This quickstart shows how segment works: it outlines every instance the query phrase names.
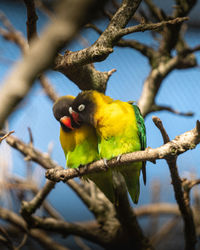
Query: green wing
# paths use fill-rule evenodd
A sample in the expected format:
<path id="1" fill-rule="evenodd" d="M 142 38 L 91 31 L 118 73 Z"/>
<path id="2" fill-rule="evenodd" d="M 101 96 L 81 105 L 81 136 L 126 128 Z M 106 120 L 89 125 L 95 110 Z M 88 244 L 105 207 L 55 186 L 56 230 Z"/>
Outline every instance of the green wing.
<path id="1" fill-rule="evenodd" d="M 139 136 L 141 146 L 141 150 L 144 150 L 146 147 L 146 130 L 145 126 L 144 119 L 141 114 L 139 107 L 137 105 L 133 105 L 133 106 L 135 113 L 137 124 Z M 142 168 L 143 178 L 144 184 L 146 184 L 146 163 L 144 160 L 142 164 Z"/>

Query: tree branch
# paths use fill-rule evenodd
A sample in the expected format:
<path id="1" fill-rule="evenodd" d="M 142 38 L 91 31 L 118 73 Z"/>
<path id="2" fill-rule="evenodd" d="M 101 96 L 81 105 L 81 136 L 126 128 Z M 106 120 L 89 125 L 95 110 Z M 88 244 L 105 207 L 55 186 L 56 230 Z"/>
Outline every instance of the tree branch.
<path id="1" fill-rule="evenodd" d="M 27 12 L 27 23 L 26 21 L 27 27 L 27 34 L 28 42 L 29 42 L 35 37 L 37 37 L 37 23 L 38 17 L 36 13 L 35 7 L 35 3 L 34 0 L 24 0 L 25 6 L 26 4 Z"/>
<path id="2" fill-rule="evenodd" d="M 185 21 L 189 19 L 188 17 L 177 17 L 177 18 L 170 20 L 166 21 L 162 21 L 158 23 L 147 23 L 141 24 L 134 26 L 122 29 L 119 34 L 121 36 L 123 36 L 132 33 L 141 31 L 143 32 L 147 30 L 157 30 L 162 28 L 167 25 L 173 25 L 184 22 Z"/>
<path id="3" fill-rule="evenodd" d="M 101 230 L 99 228 L 98 224 L 95 223 L 90 225 L 86 223 L 85 227 L 83 222 L 83 224 L 82 225 L 77 223 L 69 223 L 62 220 L 58 220 L 51 218 L 42 218 L 34 216 L 33 218 L 36 229 L 37 228 L 50 231 L 53 232 L 59 233 L 66 237 L 69 235 L 74 235 L 79 236 L 96 243 L 100 244 L 101 246 L 105 244 L 104 238 L 103 238 L 101 234 Z"/>
<path id="4" fill-rule="evenodd" d="M 32 200 L 28 202 L 26 201 L 22 201 L 21 207 L 21 211 L 20 212 L 25 219 L 31 216 L 41 205 L 44 201 L 47 196 L 55 186 L 55 183 L 51 181 L 47 181 L 44 187 L 41 189 L 39 191 L 36 195 Z"/>

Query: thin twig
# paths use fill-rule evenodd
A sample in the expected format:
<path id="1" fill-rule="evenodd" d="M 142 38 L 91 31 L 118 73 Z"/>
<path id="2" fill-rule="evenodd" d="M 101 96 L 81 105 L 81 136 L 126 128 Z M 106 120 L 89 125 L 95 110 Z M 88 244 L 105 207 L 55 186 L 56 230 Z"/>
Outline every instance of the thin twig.
<path id="1" fill-rule="evenodd" d="M 190 116 L 188 117 L 194 116 L 194 113 L 192 112 L 181 112 L 174 109 L 168 106 L 154 105 L 156 104 L 152 105 L 152 109 L 150 110 L 149 111 L 149 112 L 160 111 L 168 111 L 177 115 L 184 116 Z"/>
<path id="2" fill-rule="evenodd" d="M 56 242 L 49 237 L 44 231 L 36 229 L 30 229 L 29 231 L 26 223 L 22 217 L 11 211 L 2 207 L 0 207 L 0 218 L 16 226 L 18 229 L 19 230 L 26 233 L 34 239 L 38 241 L 41 245 L 45 247 L 45 249 L 54 250 L 67 250 L 69 249 L 65 247 Z"/>
<path id="3" fill-rule="evenodd" d="M 13 133 L 14 133 L 14 130 L 9 132 L 8 133 L 1 137 L 0 138 L 0 143 L 9 136 Z"/>
<path id="4" fill-rule="evenodd" d="M 190 18 L 186 17 L 177 17 L 177 18 L 170 20 L 166 21 L 162 21 L 158 23 L 149 23 L 141 24 L 134 26 L 122 29 L 120 32 L 120 36 L 126 35 L 132 33 L 140 31 L 153 30 L 157 30 L 162 28 L 167 25 L 172 25 L 176 24 L 181 23 L 188 20 Z"/>

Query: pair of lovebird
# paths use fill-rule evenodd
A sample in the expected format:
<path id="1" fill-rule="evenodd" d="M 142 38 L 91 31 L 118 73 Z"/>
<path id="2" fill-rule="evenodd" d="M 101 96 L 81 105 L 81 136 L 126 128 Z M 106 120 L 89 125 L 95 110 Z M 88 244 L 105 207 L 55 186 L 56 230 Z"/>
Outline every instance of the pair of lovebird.
<path id="1" fill-rule="evenodd" d="M 60 97 L 54 104 L 53 109 L 54 116 L 60 123 L 60 139 L 61 145 L 65 154 L 67 167 L 72 168 L 77 168 L 80 166 L 85 165 L 97 160 L 102 159 L 108 160 L 114 157 L 118 157 L 122 154 L 146 149 L 146 134 L 144 120 L 138 107 L 127 102 L 123 102 L 118 100 L 114 100 L 100 92 L 90 90 L 81 92 L 77 97 L 67 96 Z M 146 183 L 146 177 L 145 162 L 137 162 L 126 165 L 124 165 L 102 172 L 89 174 L 85 177 L 93 181 L 98 187 L 112 203 L 116 203 L 115 191 L 113 184 L 113 177 L 114 171 L 120 172 L 124 178 L 128 191 L 134 203 L 138 202 L 140 187 L 139 179 L 141 168 L 142 170 L 144 183 Z"/>

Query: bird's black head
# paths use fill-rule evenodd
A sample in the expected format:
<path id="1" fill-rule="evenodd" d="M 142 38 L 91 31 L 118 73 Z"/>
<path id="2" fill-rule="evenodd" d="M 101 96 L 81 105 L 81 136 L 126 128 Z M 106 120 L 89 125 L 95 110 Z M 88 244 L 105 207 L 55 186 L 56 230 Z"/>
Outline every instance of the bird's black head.
<path id="1" fill-rule="evenodd" d="M 94 98 L 94 91 L 83 91 L 76 97 L 71 106 L 69 109 L 70 114 L 72 115 L 73 119 L 76 123 L 86 123 L 92 125 L 94 125 L 94 115 L 96 108 L 96 106 Z"/>
<path id="2" fill-rule="evenodd" d="M 76 128 L 80 127 L 80 122 L 79 124 L 75 123 L 71 116 L 69 112 L 69 108 L 72 104 L 74 100 L 74 97 L 72 96 L 63 96 L 59 98 L 58 99 L 54 104 L 53 107 L 53 112 L 54 116 L 60 123 L 62 128 L 65 132 L 69 132 Z"/>

